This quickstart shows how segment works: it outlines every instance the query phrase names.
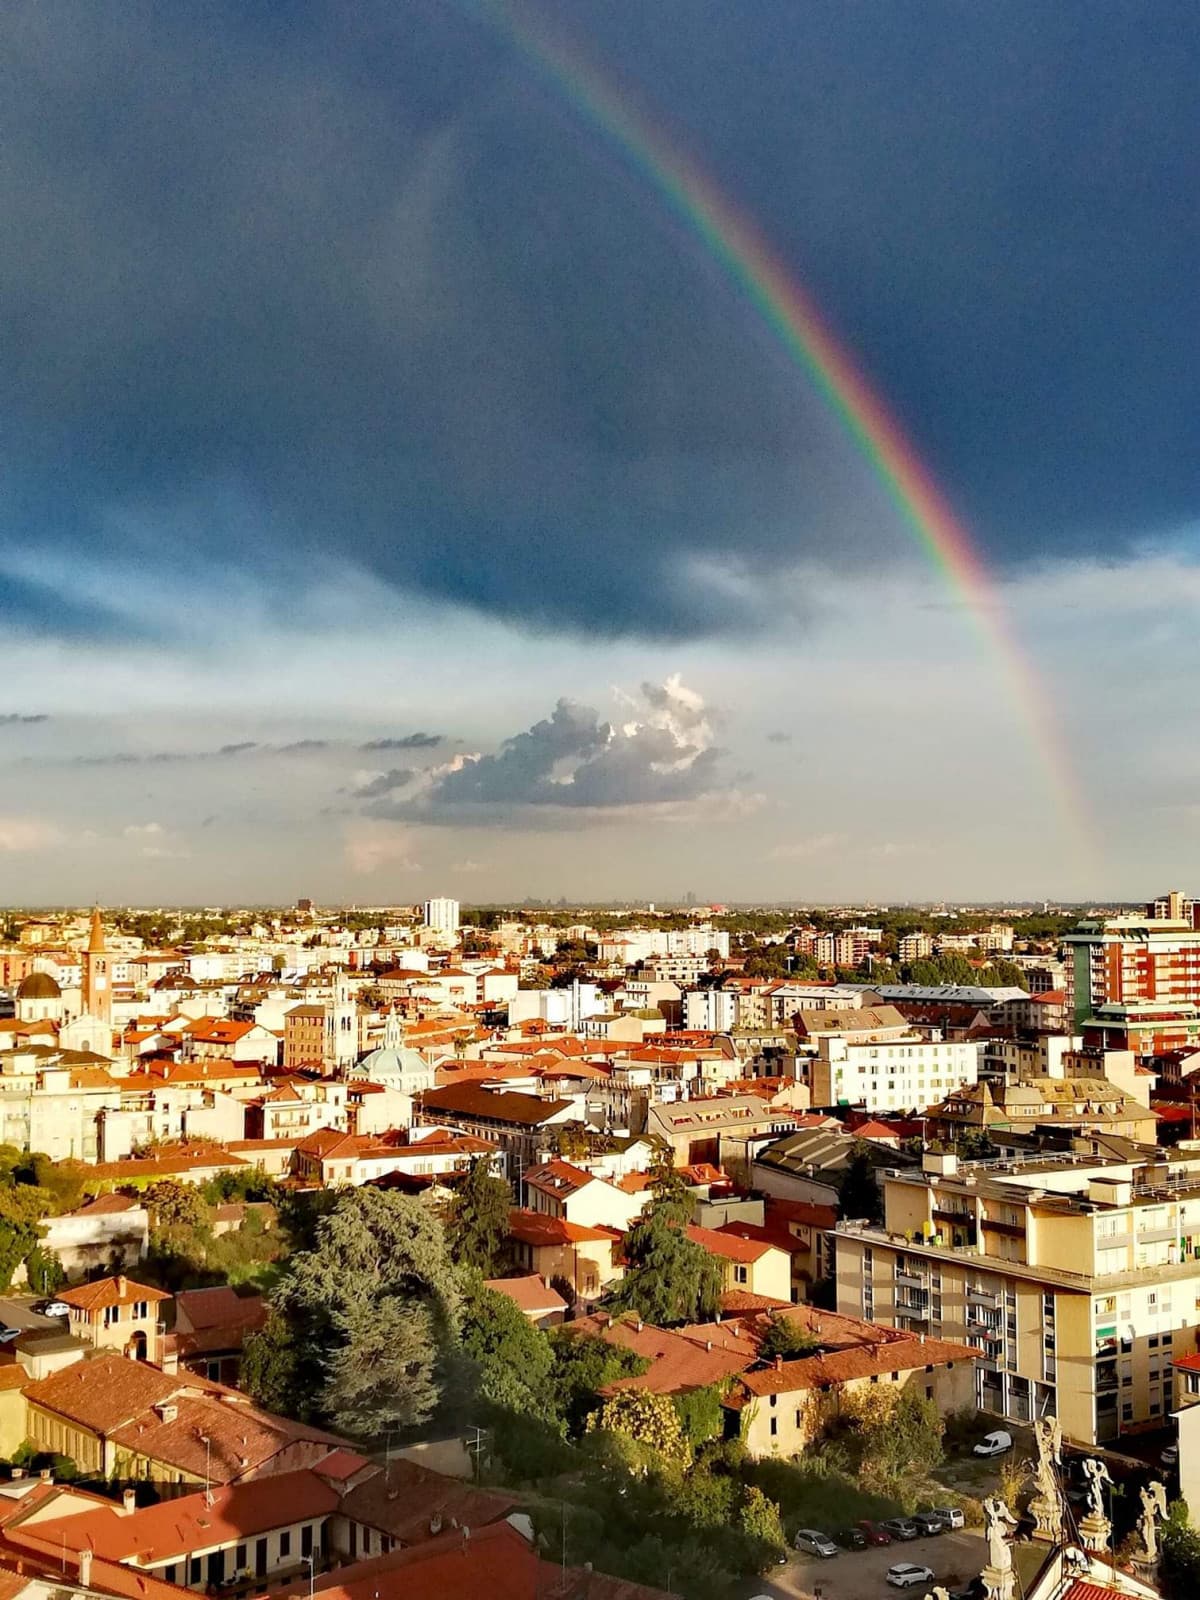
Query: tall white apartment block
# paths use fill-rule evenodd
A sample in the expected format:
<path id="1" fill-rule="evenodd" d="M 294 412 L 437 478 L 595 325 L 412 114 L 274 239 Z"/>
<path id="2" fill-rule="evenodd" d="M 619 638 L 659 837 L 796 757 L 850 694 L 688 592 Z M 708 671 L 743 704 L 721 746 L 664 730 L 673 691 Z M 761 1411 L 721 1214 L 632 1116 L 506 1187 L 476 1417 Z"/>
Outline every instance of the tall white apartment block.
<path id="1" fill-rule="evenodd" d="M 423 910 L 425 927 L 439 933 L 456 934 L 460 926 L 460 904 L 457 900 L 448 898 L 435 898 L 425 902 Z"/>

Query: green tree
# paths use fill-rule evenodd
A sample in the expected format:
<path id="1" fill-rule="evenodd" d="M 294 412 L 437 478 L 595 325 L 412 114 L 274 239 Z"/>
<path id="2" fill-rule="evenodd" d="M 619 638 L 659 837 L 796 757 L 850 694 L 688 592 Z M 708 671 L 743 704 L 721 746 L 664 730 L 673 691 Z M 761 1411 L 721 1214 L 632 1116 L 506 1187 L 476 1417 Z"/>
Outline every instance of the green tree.
<path id="1" fill-rule="evenodd" d="M 778 1312 L 771 1315 L 759 1347 L 759 1355 L 762 1360 L 771 1361 L 778 1357 L 787 1360 L 799 1358 L 813 1354 L 820 1348 L 820 1342 L 812 1332 L 788 1317 L 785 1313 Z"/>
<path id="2" fill-rule="evenodd" d="M 759 1487 L 751 1485 L 744 1490 L 744 1498 L 738 1514 L 739 1529 L 745 1537 L 762 1546 L 765 1558 L 786 1549 L 787 1543 L 783 1529 L 779 1506 L 767 1497 Z"/>
<path id="3" fill-rule="evenodd" d="M 259 1405 L 270 1411 L 285 1415 L 296 1415 L 297 1397 L 302 1391 L 299 1368 L 299 1351 L 294 1339 L 292 1327 L 287 1318 L 272 1310 L 263 1327 L 250 1334 L 245 1340 L 240 1370 L 240 1382 Z"/>
<path id="4" fill-rule="evenodd" d="M 93 1174 L 84 1163 L 70 1159 L 56 1162 L 43 1152 L 36 1152 L 21 1164 L 15 1174 L 19 1182 L 35 1186 L 42 1190 L 46 1198 L 44 1214 L 60 1215 L 77 1209 L 82 1200 L 86 1181 Z"/>
<path id="5" fill-rule="evenodd" d="M 690 1450 L 684 1437 L 679 1417 L 669 1397 L 643 1389 L 623 1389 L 604 1400 L 598 1410 L 589 1417 L 587 1427 L 589 1432 L 601 1431 L 621 1434 L 650 1449 L 662 1460 L 684 1462 L 690 1457 Z"/>
<path id="6" fill-rule="evenodd" d="M 148 1185 L 144 1193 L 144 1201 L 150 1213 L 151 1227 L 159 1229 L 175 1228 L 204 1229 L 209 1223 L 208 1211 L 196 1186 L 165 1179 Z"/>
<path id="7" fill-rule="evenodd" d="M 841 1217 L 848 1219 L 866 1219 L 872 1222 L 881 1222 L 883 1217 L 881 1196 L 869 1154 L 863 1141 L 857 1141 L 845 1170 L 839 1190 Z"/>
<path id="8" fill-rule="evenodd" d="M 0 1190 L 0 1289 L 8 1289 L 17 1268 L 37 1246 L 39 1238 L 39 1219 L 46 1214 L 46 1194 L 40 1189 L 26 1184 Z"/>
<path id="9" fill-rule="evenodd" d="M 1188 1508 L 1184 1501 L 1178 1500 L 1171 1505 L 1167 1519 L 1161 1528 L 1162 1574 L 1164 1592 L 1169 1600 L 1193 1600 L 1200 1591 L 1200 1534 L 1189 1525 Z"/>
<path id="10" fill-rule="evenodd" d="M 489 1158 L 479 1158 L 473 1162 L 447 1208 L 445 1224 L 447 1241 L 452 1257 L 465 1269 L 479 1271 L 484 1277 L 497 1275 L 502 1265 L 513 1200 L 512 1190 L 507 1181 L 493 1174 Z"/>
<path id="11" fill-rule="evenodd" d="M 855 1396 L 847 1412 L 861 1448 L 859 1477 L 865 1488 L 904 1500 L 906 1486 L 925 1479 L 941 1461 L 944 1421 L 934 1402 L 911 1384 L 898 1392 L 895 1388 L 874 1387 Z"/>
<path id="12" fill-rule="evenodd" d="M 365 1186 L 339 1194 L 334 1208 L 317 1223 L 314 1247 L 293 1255 L 272 1297 L 273 1309 L 286 1323 L 297 1350 L 292 1408 L 368 1438 L 388 1429 L 415 1426 L 433 1413 L 458 1337 L 460 1278 L 448 1255 L 446 1236 L 436 1217 L 418 1199 Z"/>
<path id="13" fill-rule="evenodd" d="M 629 1309 L 657 1326 L 710 1320 L 719 1309 L 724 1280 L 724 1265 L 688 1236 L 684 1228 L 691 1211 L 691 1201 L 681 1176 L 668 1167 L 661 1167 L 652 1186 L 652 1196 L 640 1219 L 625 1236 L 626 1273 L 612 1294 L 610 1303 L 616 1308 Z"/>
<path id="14" fill-rule="evenodd" d="M 36 1243 L 25 1258 L 26 1273 L 30 1289 L 36 1294 L 50 1297 L 66 1283 L 66 1273 L 57 1254 L 47 1249 L 40 1243 Z"/>
<path id="15" fill-rule="evenodd" d="M 564 1419 L 572 1432 L 577 1433 L 583 1428 L 588 1412 L 594 1408 L 599 1390 L 621 1378 L 639 1376 L 649 1368 L 649 1362 L 626 1347 L 594 1336 L 575 1333 L 568 1325 L 552 1332 L 549 1337 L 553 1364 L 550 1379 L 555 1413 Z"/>
<path id="16" fill-rule="evenodd" d="M 554 1358 L 547 1334 L 534 1327 L 511 1299 L 484 1286 L 481 1280 L 474 1280 L 467 1289 L 462 1306 L 462 1352 L 474 1368 L 474 1389 L 485 1406 L 542 1420 L 557 1421 L 551 1382 Z"/>

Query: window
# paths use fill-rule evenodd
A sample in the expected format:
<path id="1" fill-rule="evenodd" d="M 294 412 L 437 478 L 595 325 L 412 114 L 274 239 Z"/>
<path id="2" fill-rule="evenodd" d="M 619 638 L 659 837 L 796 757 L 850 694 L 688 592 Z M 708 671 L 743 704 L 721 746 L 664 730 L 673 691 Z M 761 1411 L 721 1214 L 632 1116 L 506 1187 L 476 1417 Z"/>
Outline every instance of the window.
<path id="1" fill-rule="evenodd" d="M 240 1543 L 236 1546 L 235 1553 L 235 1570 L 238 1572 L 245 1571 L 247 1563 L 247 1545 L 244 1543 Z"/>
<path id="2" fill-rule="evenodd" d="M 134 1320 L 145 1320 L 148 1316 L 148 1303 L 144 1301 L 134 1302 L 132 1314 Z"/>
<path id="3" fill-rule="evenodd" d="M 748 1282 L 748 1269 L 744 1266 L 738 1265 L 735 1269 L 735 1278 L 736 1282 L 743 1285 Z"/>
<path id="4" fill-rule="evenodd" d="M 172 1564 L 166 1567 L 164 1571 L 164 1579 L 167 1583 L 174 1584 L 176 1580 L 176 1566 Z"/>
<path id="5" fill-rule="evenodd" d="M 291 1535 L 290 1530 L 284 1530 L 279 1537 L 279 1554 L 281 1558 L 289 1556 L 291 1548 Z"/>
<path id="6" fill-rule="evenodd" d="M 770 1420 L 770 1432 L 771 1436 L 777 1436 L 778 1422 L 777 1418 L 773 1417 Z"/>
<path id="7" fill-rule="evenodd" d="M 313 1551 L 313 1525 L 307 1524 L 301 1529 L 301 1554 L 306 1557 L 311 1555 Z"/>
<path id="8" fill-rule="evenodd" d="M 188 1570 L 190 1583 L 194 1584 L 199 1582 L 201 1577 L 201 1559 L 197 1555 L 190 1558 Z"/>

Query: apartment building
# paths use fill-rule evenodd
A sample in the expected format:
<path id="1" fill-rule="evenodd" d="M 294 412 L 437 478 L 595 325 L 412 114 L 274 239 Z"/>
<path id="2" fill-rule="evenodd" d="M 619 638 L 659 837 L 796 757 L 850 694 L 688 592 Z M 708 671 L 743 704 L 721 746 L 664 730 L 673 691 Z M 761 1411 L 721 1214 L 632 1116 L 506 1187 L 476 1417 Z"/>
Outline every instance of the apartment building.
<path id="1" fill-rule="evenodd" d="M 1066 1152 L 1020 1160 L 960 1163 L 952 1156 L 927 1154 L 919 1171 L 888 1170 L 882 1177 L 885 1224 L 840 1223 L 835 1234 L 838 1311 L 973 1346 L 978 1352 L 975 1400 L 981 1408 L 1018 1423 L 1053 1412 L 1069 1438 L 1084 1445 L 1113 1441 L 1124 1431 L 1165 1421 L 1172 1404 L 1172 1361 L 1177 1353 L 1194 1350 L 1200 1326 L 1200 1157 L 1195 1153 L 1138 1161 L 1098 1160 Z"/>
<path id="2" fill-rule="evenodd" d="M 884 1005 L 847 1011 L 800 1011 L 796 1021 L 805 1054 L 797 1057 L 797 1075 L 808 1086 L 813 1106 L 861 1105 L 873 1113 L 924 1108 L 964 1085 L 973 1085 L 978 1078 L 979 1048 L 973 1041 L 948 1041 L 935 1034 L 932 1038 L 913 1028 L 894 1007 Z"/>
<path id="3" fill-rule="evenodd" d="M 1200 929 L 1193 927 L 1191 918 L 1136 915 L 1084 920 L 1063 938 L 1069 954 L 1067 978 L 1068 1004 L 1075 1028 L 1083 1032 L 1086 1043 L 1134 1050 L 1142 1057 L 1200 1044 Z"/>

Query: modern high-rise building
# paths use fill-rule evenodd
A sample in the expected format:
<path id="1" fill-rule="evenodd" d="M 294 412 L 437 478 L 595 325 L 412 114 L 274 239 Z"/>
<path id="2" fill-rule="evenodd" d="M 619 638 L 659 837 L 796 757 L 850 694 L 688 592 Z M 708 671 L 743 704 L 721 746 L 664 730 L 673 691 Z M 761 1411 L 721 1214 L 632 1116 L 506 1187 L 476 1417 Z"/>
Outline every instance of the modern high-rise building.
<path id="1" fill-rule="evenodd" d="M 425 927 L 439 933 L 457 934 L 460 924 L 460 905 L 457 900 L 448 898 L 436 898 L 424 902 L 423 917 Z"/>
<path id="2" fill-rule="evenodd" d="M 1193 926 L 1191 917 L 1142 914 L 1085 920 L 1063 938 L 1069 954 L 1067 973 L 1069 1007 L 1074 1030 L 1082 1033 L 1086 1043 L 1101 1048 L 1134 1050 L 1142 1058 L 1200 1046 L 1200 930 Z M 1182 911 L 1190 903 L 1171 895 L 1155 905 Z"/>

